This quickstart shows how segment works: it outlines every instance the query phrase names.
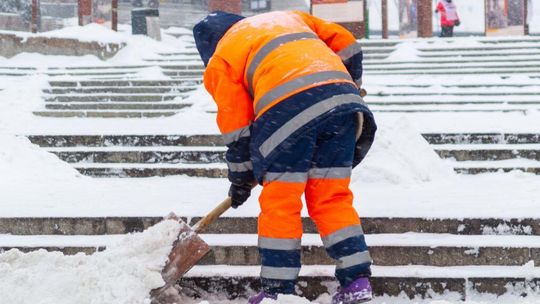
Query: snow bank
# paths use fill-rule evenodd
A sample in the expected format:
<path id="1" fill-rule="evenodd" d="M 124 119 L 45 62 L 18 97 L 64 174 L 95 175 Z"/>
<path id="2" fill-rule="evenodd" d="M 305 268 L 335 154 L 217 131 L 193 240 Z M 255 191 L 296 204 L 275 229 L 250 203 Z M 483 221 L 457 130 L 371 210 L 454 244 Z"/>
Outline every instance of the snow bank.
<path id="1" fill-rule="evenodd" d="M 405 183 L 417 183 L 448 179 L 453 178 L 455 175 L 451 167 L 443 162 L 420 134 L 421 133 L 414 129 L 411 122 L 403 116 L 388 124 L 379 125 L 379 127 L 375 142 L 370 151 L 358 170 L 354 170 L 352 178 L 353 182 L 386 183 L 396 184 Z"/>
<path id="2" fill-rule="evenodd" d="M 75 39 L 88 42 L 97 41 L 104 43 L 120 43 L 125 42 L 124 35 L 123 35 L 96 23 L 92 23 L 84 26 L 77 26 L 67 27 L 57 30 L 39 33 L 18 32 L 12 31 L 0 31 L 0 33 L 8 33 L 15 34 L 20 37 L 26 38 L 35 37 L 62 38 L 71 39 Z"/>
<path id="3" fill-rule="evenodd" d="M 0 63 L 12 66 L 28 66 L 32 67 L 61 66 L 92 66 L 138 64 L 149 64 L 143 60 L 157 55 L 155 53 L 168 52 L 177 52 L 185 48 L 187 41 L 179 39 L 162 32 L 162 41 L 157 41 L 149 37 L 142 35 L 131 35 L 131 26 L 123 24 L 119 25 L 119 31 L 117 32 L 98 24 L 90 24 L 83 26 L 72 26 L 53 31 L 46 32 L 35 34 L 22 32 L 4 31 L 0 31 L 0 33 L 10 33 L 24 38 L 35 37 L 63 38 L 70 39 L 75 39 L 86 42 L 97 42 L 103 44 L 109 43 L 126 44 L 112 59 L 110 59 L 106 62 L 101 60 L 95 56 L 46 56 L 38 54 L 21 53 L 10 59 L 0 58 Z"/>
<path id="4" fill-rule="evenodd" d="M 0 292 L 3 303 L 36 304 L 70 304 L 74 303 L 83 304 L 109 304 L 113 303 L 146 304 L 150 303 L 149 296 L 149 291 L 164 284 L 160 273 L 180 229 L 180 223 L 170 220 L 159 223 L 142 233 L 137 233 L 125 236 L 122 240 L 110 245 L 106 251 L 87 256 L 83 254 L 78 254 L 74 256 L 65 256 L 60 253 L 47 252 L 42 250 L 25 254 L 17 250 L 11 250 L 0 255 Z"/>
<path id="5" fill-rule="evenodd" d="M 6 185 L 9 182 L 17 181 L 26 184 L 59 181 L 64 181 L 68 182 L 75 178 L 86 178 L 81 175 L 69 164 L 60 160 L 59 158 L 52 154 L 47 152 L 38 146 L 31 143 L 26 137 L 0 134 L 0 163 L 0 184 Z"/>

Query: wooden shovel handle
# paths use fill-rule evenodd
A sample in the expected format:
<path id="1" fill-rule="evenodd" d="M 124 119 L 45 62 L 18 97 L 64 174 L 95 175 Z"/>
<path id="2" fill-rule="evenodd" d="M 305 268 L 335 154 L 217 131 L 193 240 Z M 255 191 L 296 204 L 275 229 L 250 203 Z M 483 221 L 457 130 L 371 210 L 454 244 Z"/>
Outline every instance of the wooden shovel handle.
<path id="1" fill-rule="evenodd" d="M 224 201 L 217 206 L 209 213 L 193 226 L 192 228 L 197 234 L 203 231 L 212 223 L 224 213 L 229 209 L 230 209 L 232 205 L 232 201 L 231 197 L 227 197 Z M 255 180 L 252 184 L 252 189 L 258 185 Z"/>
<path id="2" fill-rule="evenodd" d="M 232 201 L 230 197 L 227 197 L 224 201 L 217 206 L 209 213 L 193 226 L 192 229 L 197 233 L 199 233 L 203 231 L 212 223 L 224 213 L 231 207 Z"/>

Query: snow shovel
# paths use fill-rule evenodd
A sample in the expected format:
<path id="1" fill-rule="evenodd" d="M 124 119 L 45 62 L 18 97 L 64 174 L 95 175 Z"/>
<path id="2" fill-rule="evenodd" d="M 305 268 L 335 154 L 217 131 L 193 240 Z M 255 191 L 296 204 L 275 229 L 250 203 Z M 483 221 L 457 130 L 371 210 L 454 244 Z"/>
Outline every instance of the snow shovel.
<path id="1" fill-rule="evenodd" d="M 167 262 L 162 271 L 162 277 L 165 282 L 164 286 L 151 291 L 152 304 L 167 304 L 178 303 L 179 296 L 178 292 L 174 287 L 177 281 L 187 272 L 210 251 L 209 245 L 202 240 L 198 235 L 200 233 L 231 207 L 232 202 L 230 196 L 221 203 L 192 227 L 187 224 L 178 218 L 172 217 L 178 220 L 182 225 L 177 239 L 174 243 Z"/>

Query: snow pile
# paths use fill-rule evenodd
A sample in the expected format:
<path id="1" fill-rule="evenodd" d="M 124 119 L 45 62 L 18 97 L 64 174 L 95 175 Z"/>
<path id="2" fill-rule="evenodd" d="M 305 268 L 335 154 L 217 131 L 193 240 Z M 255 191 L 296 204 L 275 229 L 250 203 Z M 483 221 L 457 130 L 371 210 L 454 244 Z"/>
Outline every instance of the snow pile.
<path id="1" fill-rule="evenodd" d="M 45 181 L 51 182 L 56 181 L 66 181 L 68 182 L 74 178 L 86 178 L 81 175 L 69 164 L 60 160 L 59 158 L 36 145 L 31 144 L 29 140 L 25 137 L 0 134 L 0 163 L 0 182 L 4 185 L 17 182 L 27 184 L 35 183 L 39 184 Z"/>
<path id="2" fill-rule="evenodd" d="M 387 120 L 387 124 L 380 124 L 377 132 L 376 139 L 370 151 L 358 170 L 353 171 L 353 182 L 374 182 L 398 184 L 405 183 L 413 183 L 426 182 L 449 179 L 455 176 L 454 172 L 451 167 L 443 162 L 420 134 L 405 117 L 401 117 L 392 122 Z"/>
<path id="3" fill-rule="evenodd" d="M 37 37 L 58 38 L 75 39 L 81 41 L 90 42 L 98 40 L 103 43 L 121 43 L 125 41 L 124 36 L 101 25 L 94 23 L 83 26 L 79 26 L 67 27 L 57 30 L 39 33 L 33 33 L 9 31 L 0 30 L 0 33 L 6 33 L 15 34 L 18 36 L 25 38 Z"/>
<path id="4" fill-rule="evenodd" d="M 418 52 L 417 48 L 413 42 L 409 42 L 408 41 L 397 44 L 396 49 L 396 50 L 391 53 L 387 59 L 387 60 L 392 61 L 414 61 L 419 59 L 418 55 L 417 57 Z"/>
<path id="5" fill-rule="evenodd" d="M 106 251 L 87 256 L 83 254 L 78 254 L 74 256 L 65 256 L 60 253 L 50 253 L 42 250 L 25 254 L 17 250 L 11 250 L 0 255 L 0 291 L 3 303 L 32 304 L 36 303 L 47 304 L 67 304 L 78 303 L 107 304 L 114 303 L 145 304 L 150 303 L 149 291 L 164 284 L 160 273 L 180 229 L 180 223 L 170 220 L 159 223 L 142 233 L 128 235 L 116 243 L 110 245 Z"/>
<path id="6" fill-rule="evenodd" d="M 8 33 L 17 35 L 26 39 L 30 37 L 40 37 L 74 39 L 85 42 L 97 42 L 101 44 L 115 43 L 125 45 L 114 57 L 106 62 L 101 60 L 95 56 L 46 56 L 38 54 L 31 54 L 25 53 L 19 54 L 8 60 L 0 56 L 0 64 L 35 67 L 58 66 L 91 66 L 149 64 L 144 59 L 154 57 L 159 53 L 173 52 L 177 52 L 186 48 L 189 40 L 181 40 L 162 32 L 162 41 L 157 41 L 145 35 L 131 35 L 131 26 L 120 24 L 118 33 L 104 26 L 92 23 L 84 26 L 74 26 L 68 27 L 58 30 L 40 33 L 36 34 L 21 32 L 0 31 L 0 33 Z"/>

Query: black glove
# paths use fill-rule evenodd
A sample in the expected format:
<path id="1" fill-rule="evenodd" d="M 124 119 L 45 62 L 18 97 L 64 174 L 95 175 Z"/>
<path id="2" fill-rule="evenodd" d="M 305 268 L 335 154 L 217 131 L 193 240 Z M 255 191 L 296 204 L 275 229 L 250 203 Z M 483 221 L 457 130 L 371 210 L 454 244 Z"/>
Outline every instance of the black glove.
<path id="1" fill-rule="evenodd" d="M 242 205 L 250 196 L 251 194 L 252 185 L 250 184 L 242 184 L 238 185 L 233 183 L 230 187 L 228 195 L 231 197 L 232 201 L 231 207 L 235 209 Z"/>
<path id="2" fill-rule="evenodd" d="M 459 26 L 461 24 L 460 21 L 461 20 L 456 20 L 454 23 L 455 26 Z"/>

